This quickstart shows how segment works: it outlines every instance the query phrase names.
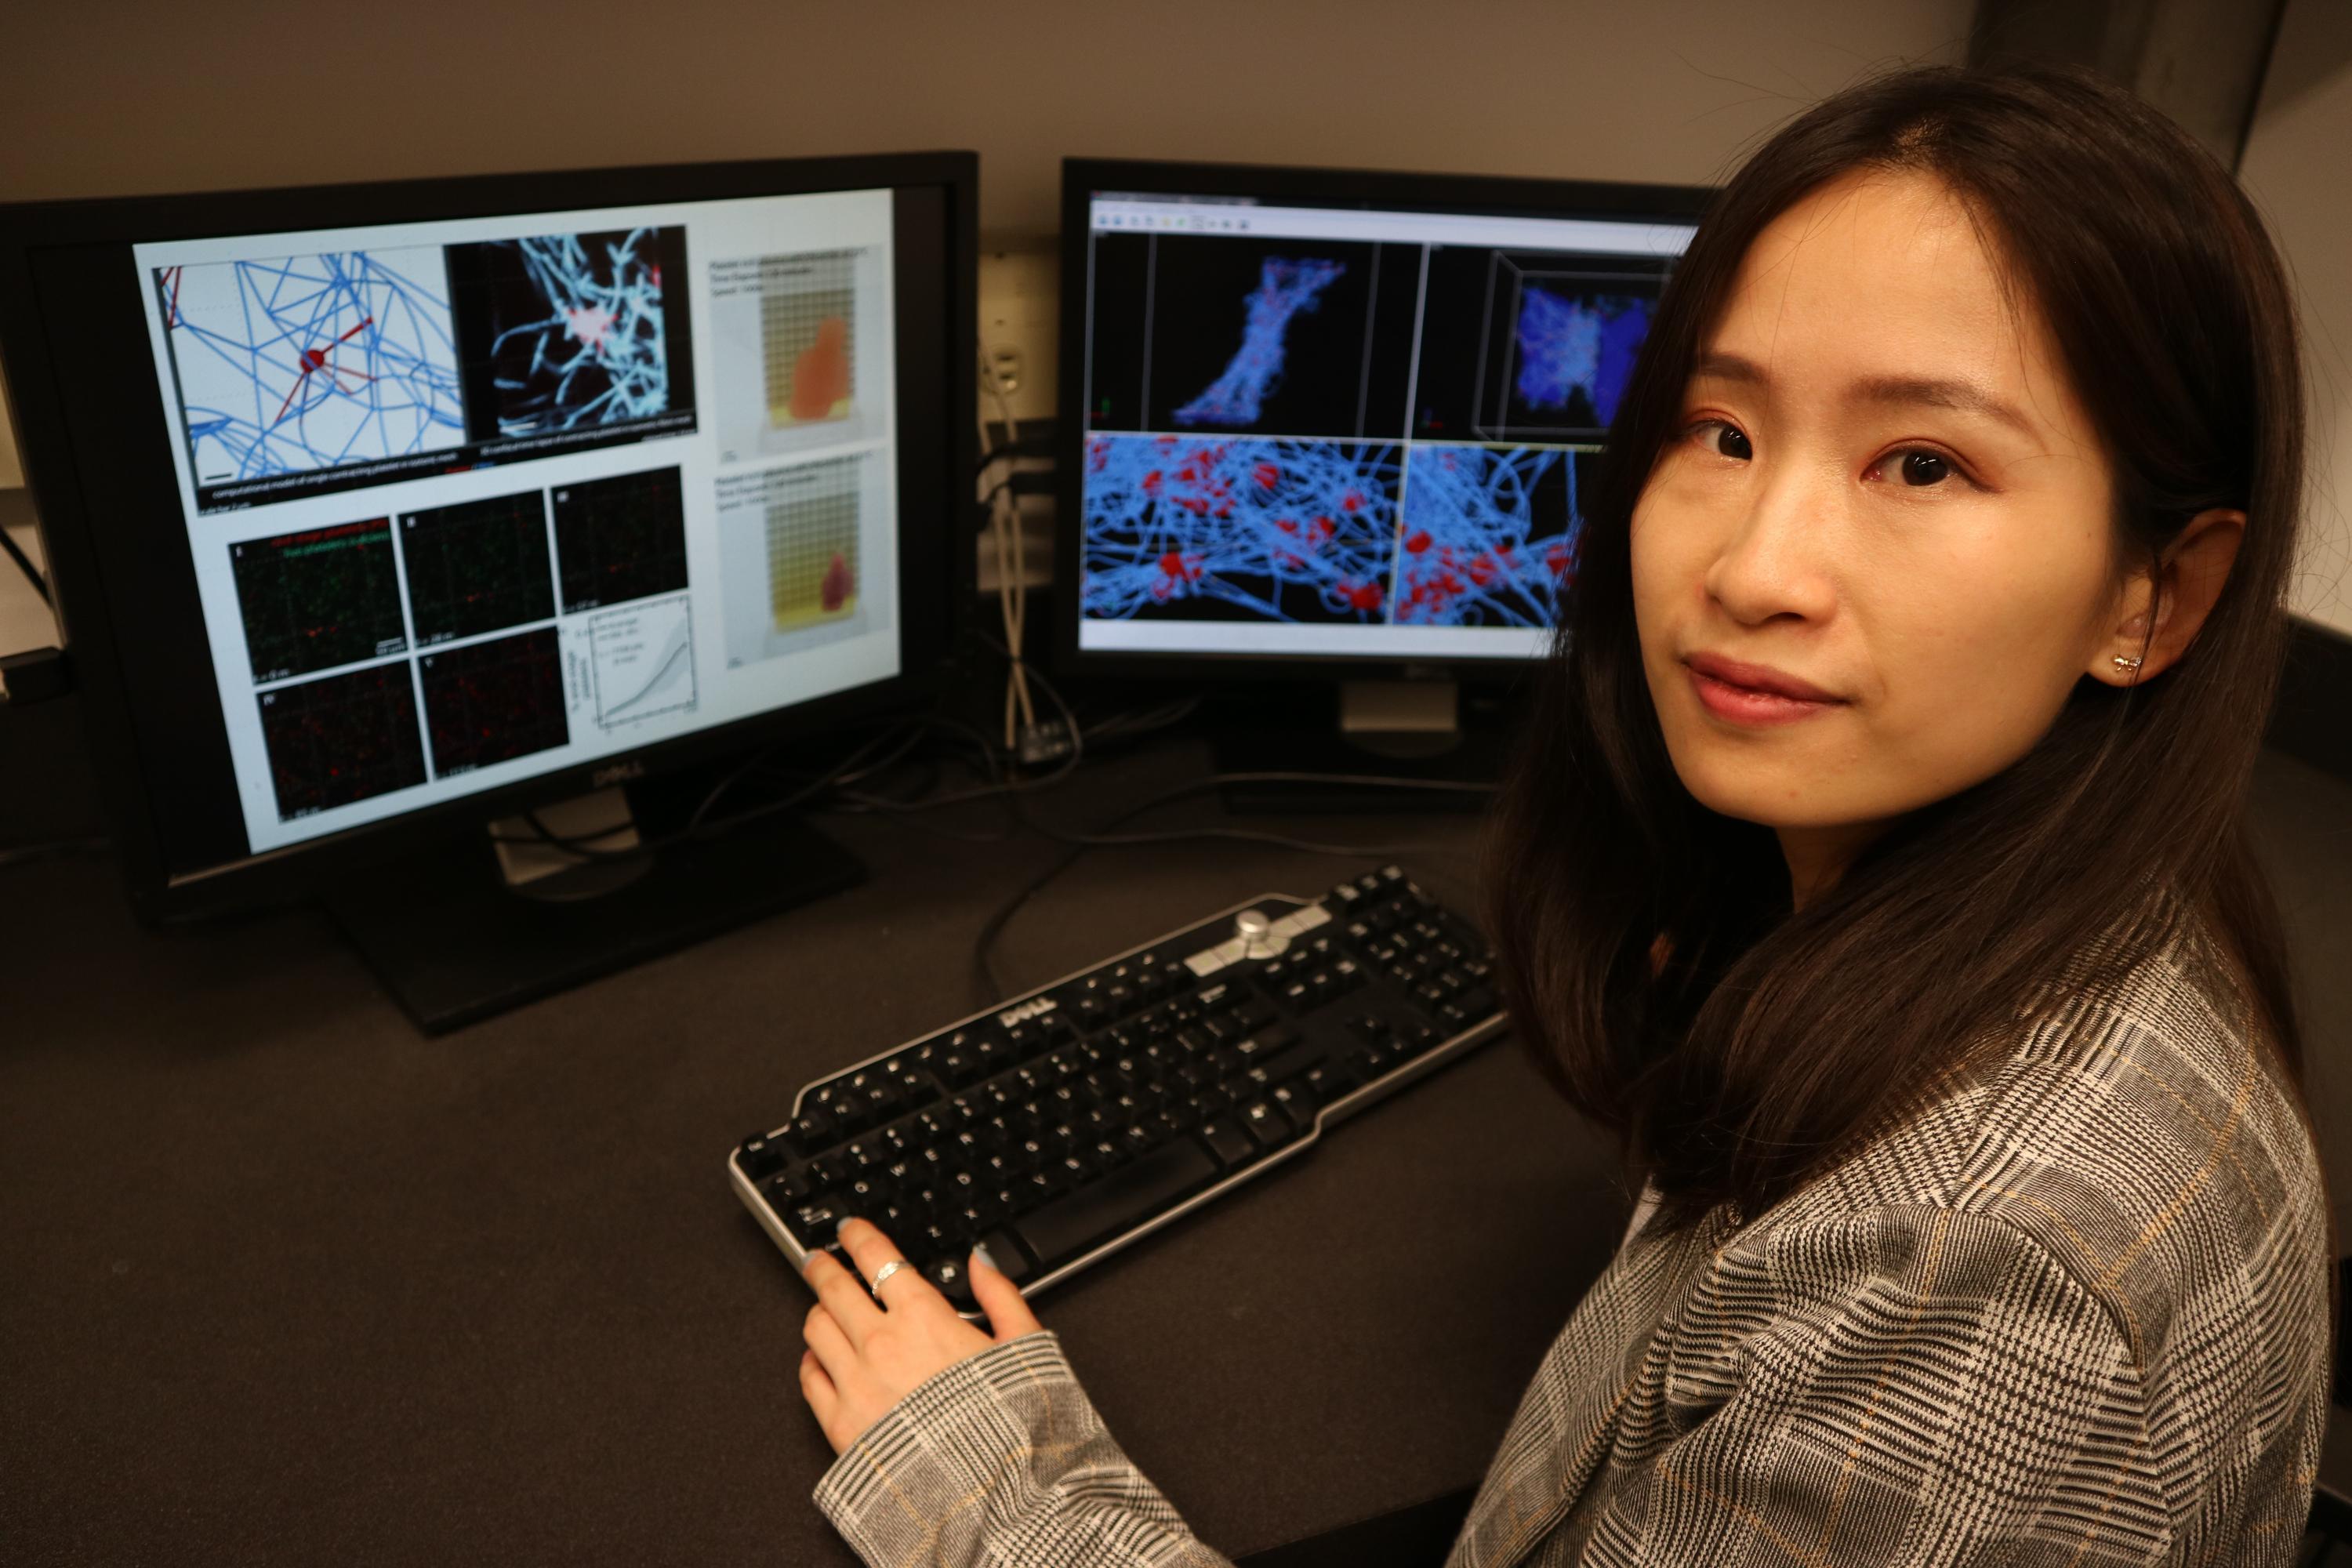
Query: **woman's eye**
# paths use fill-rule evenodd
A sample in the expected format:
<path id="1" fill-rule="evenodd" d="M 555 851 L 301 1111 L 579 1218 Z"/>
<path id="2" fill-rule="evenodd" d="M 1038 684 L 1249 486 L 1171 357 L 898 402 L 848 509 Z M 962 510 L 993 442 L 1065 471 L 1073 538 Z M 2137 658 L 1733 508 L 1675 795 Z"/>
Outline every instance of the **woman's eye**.
<path id="1" fill-rule="evenodd" d="M 1964 478 L 1951 459 L 1942 454 L 1927 448 L 1907 448 L 1889 455 L 1873 468 L 1875 473 L 1893 466 L 1893 477 L 1910 489 L 1933 487 L 1951 479 Z"/>
<path id="2" fill-rule="evenodd" d="M 1749 460 L 1754 457 L 1752 445 L 1745 435 L 1735 427 L 1720 420 L 1710 419 L 1701 421 L 1693 427 L 1692 434 L 1705 449 L 1713 454 L 1742 461 Z"/>

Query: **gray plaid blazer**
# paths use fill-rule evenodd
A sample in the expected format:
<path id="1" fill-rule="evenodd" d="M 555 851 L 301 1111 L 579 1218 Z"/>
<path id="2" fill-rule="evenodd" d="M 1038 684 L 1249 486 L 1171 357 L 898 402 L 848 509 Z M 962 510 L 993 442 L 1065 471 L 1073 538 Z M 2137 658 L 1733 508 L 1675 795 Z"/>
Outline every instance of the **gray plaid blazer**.
<path id="1" fill-rule="evenodd" d="M 2325 1185 L 2305 1125 L 2200 932 L 2144 966 L 2116 1006 L 2070 1005 L 1989 1070 L 1946 1079 L 1925 1111 L 1744 1226 L 1724 1208 L 1684 1237 L 1644 1237 L 1645 1207 L 1535 1373 L 1448 1556 L 1448 1568 L 1591 1564 L 2285 1564 L 2305 1525 L 2329 1399 L 2328 1241 Z M 1230 1568 L 1121 1452 L 1047 1329 L 991 1347 L 919 1386 L 841 1455 L 818 1485 L 814 1501 L 870 1567 Z"/>

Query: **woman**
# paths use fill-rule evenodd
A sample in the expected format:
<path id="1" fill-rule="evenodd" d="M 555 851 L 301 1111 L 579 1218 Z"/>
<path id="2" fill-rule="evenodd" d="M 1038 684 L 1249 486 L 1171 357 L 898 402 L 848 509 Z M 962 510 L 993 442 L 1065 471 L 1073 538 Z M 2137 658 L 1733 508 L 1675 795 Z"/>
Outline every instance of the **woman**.
<path id="1" fill-rule="evenodd" d="M 2276 673 L 2302 473 L 2293 314 L 2276 256 L 2231 177 L 2176 128 L 2119 91 L 2073 73 L 1926 70 L 1880 79 L 1813 108 L 1755 155 L 1715 204 L 1668 289 L 1616 423 L 1580 545 L 1579 576 L 1491 844 L 1492 916 L 1519 1032 L 1570 1102 L 1619 1134 L 1645 1191 L 1624 1243 L 1539 1367 L 1450 1556 L 1454 1564 L 2285 1563 L 2302 1533 L 2326 1405 L 2335 1242 L 2307 1121 L 2280 931 L 2237 820 Z M 839 1450 L 816 1499 L 868 1563 L 1222 1564 L 1121 1453 L 1013 1287 L 975 1269 L 993 1342 L 903 1270 L 873 1300 L 845 1268 L 817 1260 L 803 1392 Z M 856 1222 L 844 1236 L 866 1279 L 896 1250 Z"/>

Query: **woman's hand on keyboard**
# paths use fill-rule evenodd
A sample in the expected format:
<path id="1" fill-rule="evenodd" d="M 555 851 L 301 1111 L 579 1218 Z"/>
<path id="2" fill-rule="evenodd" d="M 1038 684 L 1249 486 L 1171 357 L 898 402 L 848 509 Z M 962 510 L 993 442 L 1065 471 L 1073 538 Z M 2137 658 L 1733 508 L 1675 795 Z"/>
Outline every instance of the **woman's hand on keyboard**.
<path id="1" fill-rule="evenodd" d="M 856 1277 L 824 1251 L 813 1254 L 805 1276 L 820 1298 L 804 1321 L 805 1351 L 800 1371 L 801 1390 L 837 1455 L 916 1387 L 940 1373 L 991 1346 L 1041 1329 L 1016 1286 L 990 1266 L 972 1267 L 969 1285 L 994 1331 L 993 1335 L 965 1321 L 935 1285 L 911 1266 L 896 1271 L 882 1286 L 880 1305 L 866 1283 L 901 1252 L 877 1227 L 860 1218 L 843 1225 L 839 1237 L 857 1267 Z"/>

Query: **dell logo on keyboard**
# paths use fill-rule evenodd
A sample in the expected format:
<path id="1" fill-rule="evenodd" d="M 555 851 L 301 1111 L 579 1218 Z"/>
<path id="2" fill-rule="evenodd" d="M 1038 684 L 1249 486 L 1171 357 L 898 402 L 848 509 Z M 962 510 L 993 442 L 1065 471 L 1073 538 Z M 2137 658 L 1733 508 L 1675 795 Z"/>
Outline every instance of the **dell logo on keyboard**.
<path id="1" fill-rule="evenodd" d="M 1029 1018 L 1055 1010 L 1057 1004 L 1051 996 L 1040 996 L 1018 1006 L 1003 1011 L 998 1015 L 998 1021 L 1007 1027 Z"/>

